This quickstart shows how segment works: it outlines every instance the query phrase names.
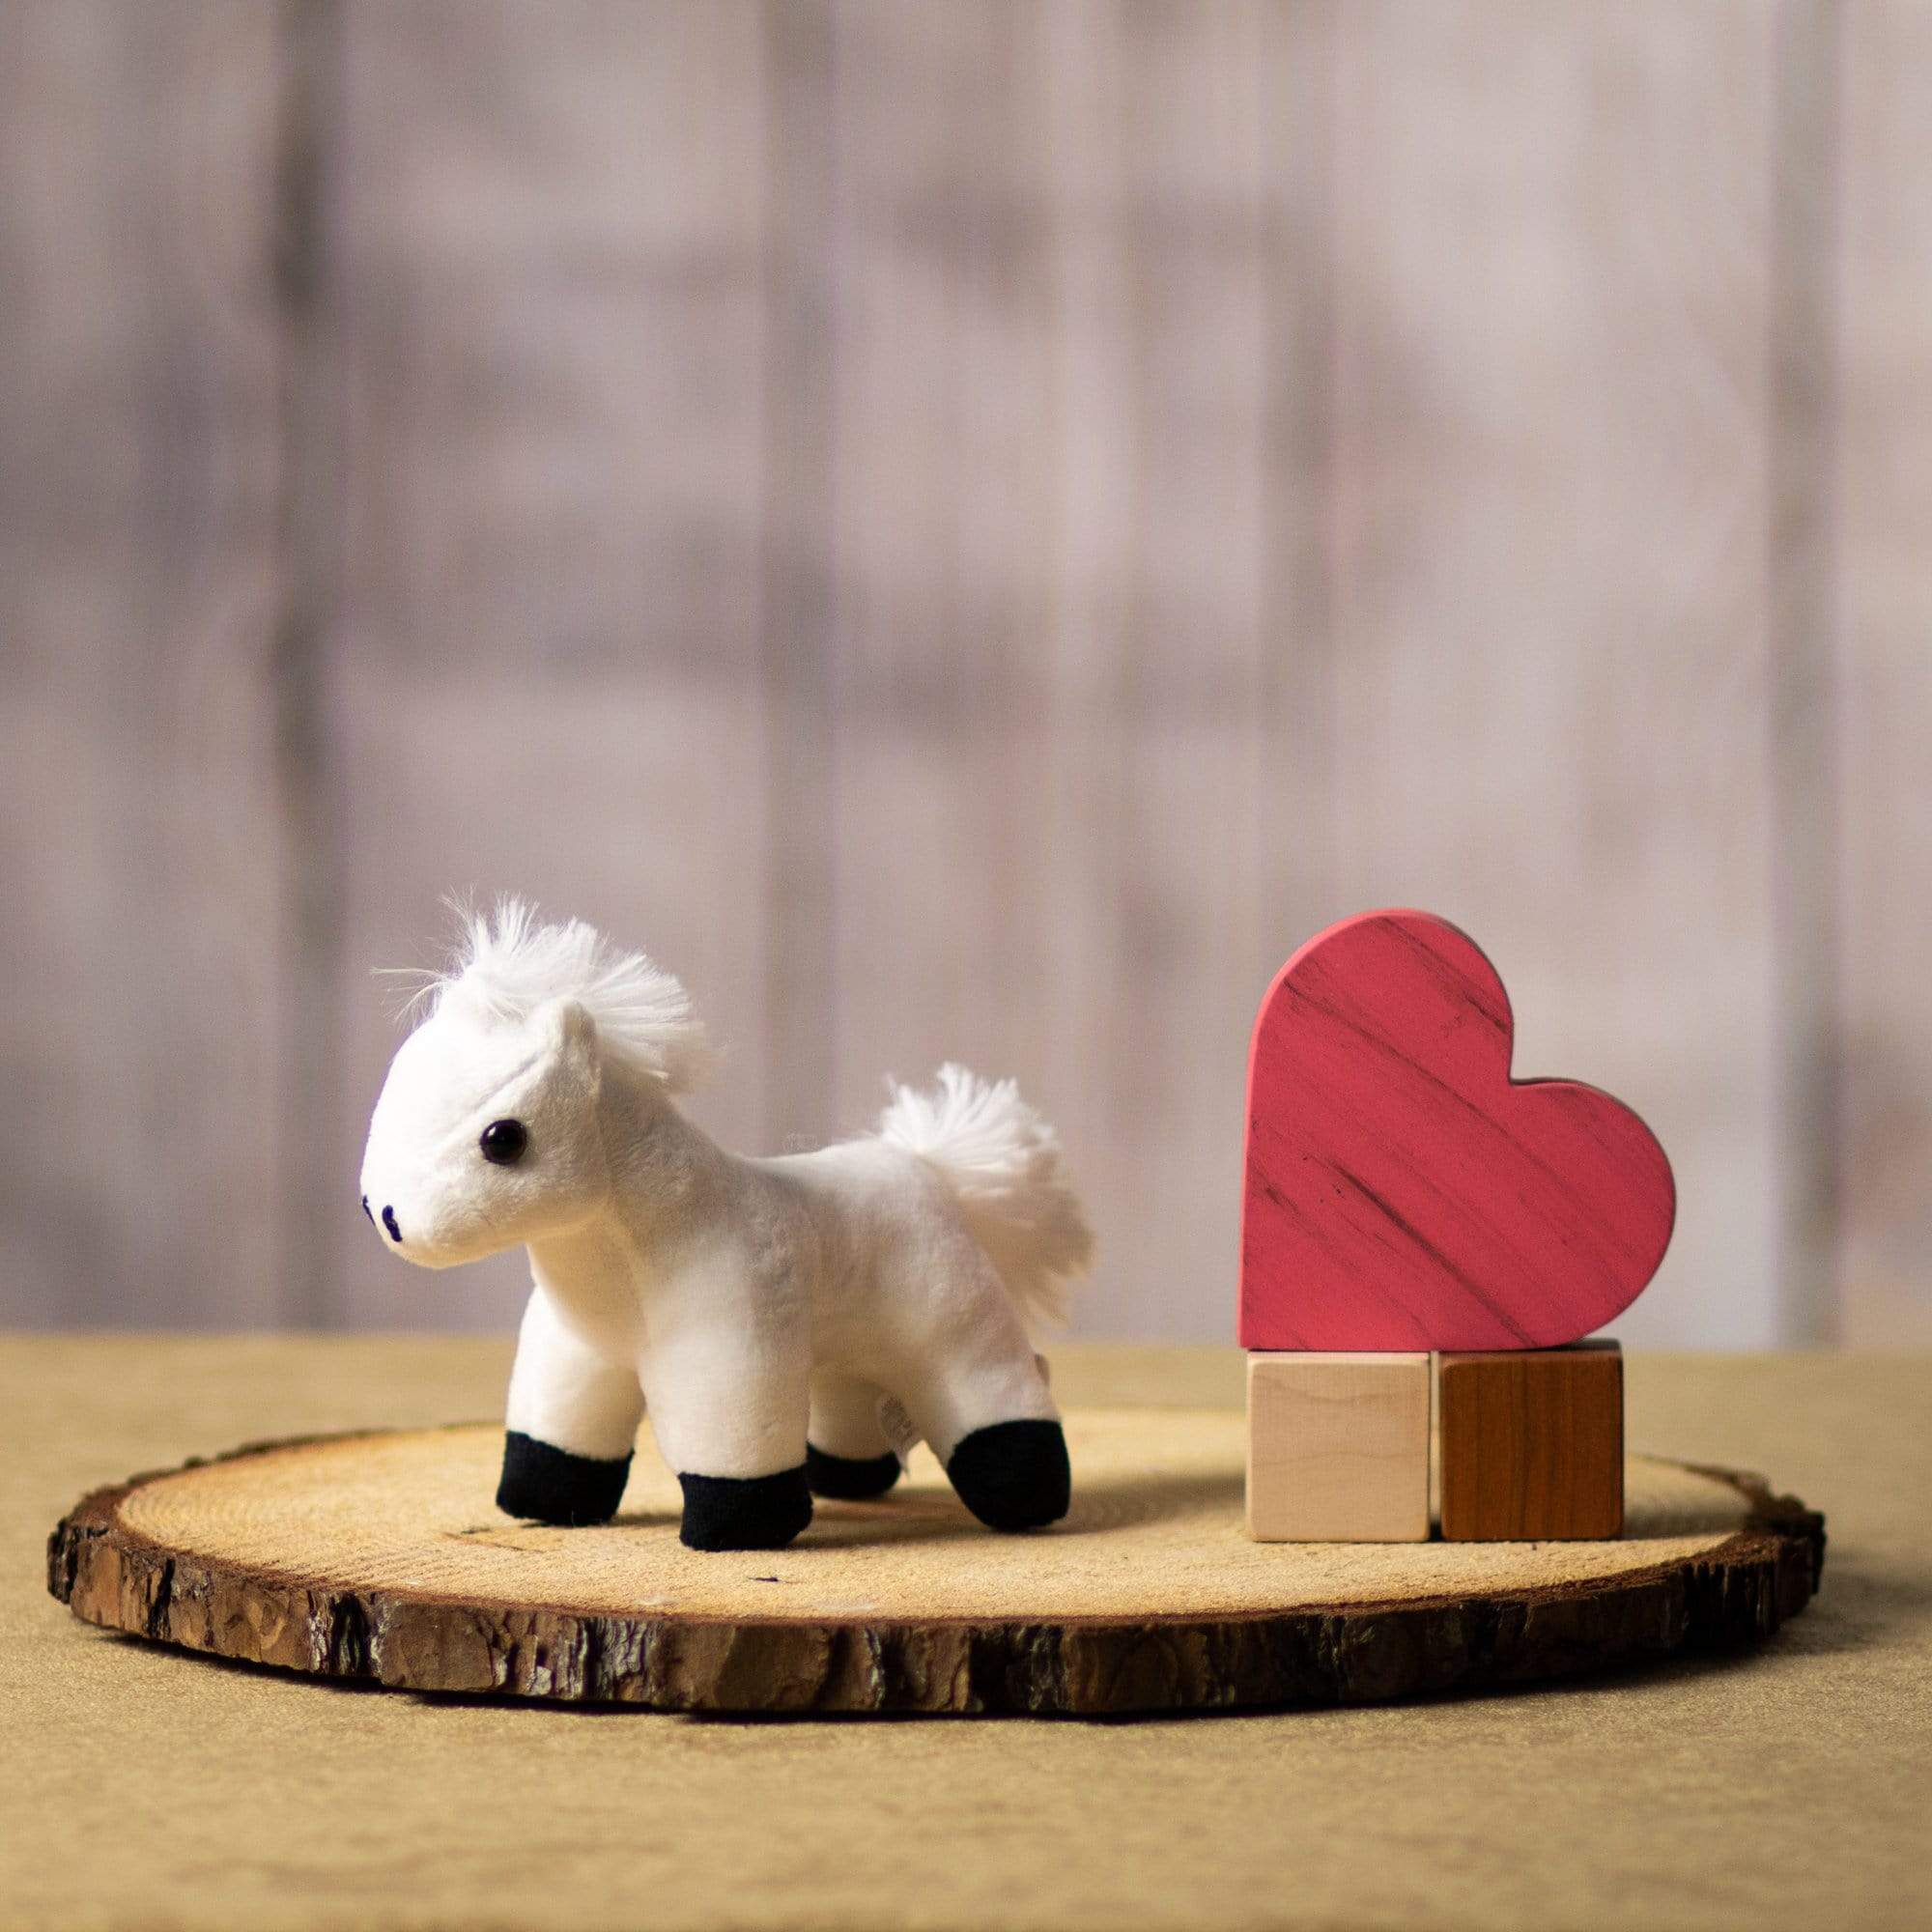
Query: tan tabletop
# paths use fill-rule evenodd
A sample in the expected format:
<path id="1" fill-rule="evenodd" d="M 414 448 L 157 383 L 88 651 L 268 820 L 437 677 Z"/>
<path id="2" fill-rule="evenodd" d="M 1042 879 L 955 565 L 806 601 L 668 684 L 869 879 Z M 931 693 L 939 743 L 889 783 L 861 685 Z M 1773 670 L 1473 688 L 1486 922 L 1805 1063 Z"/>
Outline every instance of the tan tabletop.
<path id="1" fill-rule="evenodd" d="M 0 1348 L 0 1927 L 39 1926 L 1926 1926 L 1932 1912 L 1932 1357 L 1633 1358 L 1628 1375 L 1634 1449 L 1760 1469 L 1829 1516 L 1830 1545 L 1822 1597 L 1761 1654 L 1548 1689 L 1402 1707 L 1107 1724 L 1014 1719 L 733 1721 L 417 1697 L 315 1682 L 162 1650 L 83 1627 L 44 1594 L 43 1543 L 57 1516 L 87 1488 L 263 1435 L 489 1415 L 499 1402 L 508 1344 L 396 1339 L 5 1340 Z M 1055 1387 L 1068 1403 L 1238 1403 L 1241 1366 L 1234 1351 L 1084 1349 L 1055 1353 Z"/>

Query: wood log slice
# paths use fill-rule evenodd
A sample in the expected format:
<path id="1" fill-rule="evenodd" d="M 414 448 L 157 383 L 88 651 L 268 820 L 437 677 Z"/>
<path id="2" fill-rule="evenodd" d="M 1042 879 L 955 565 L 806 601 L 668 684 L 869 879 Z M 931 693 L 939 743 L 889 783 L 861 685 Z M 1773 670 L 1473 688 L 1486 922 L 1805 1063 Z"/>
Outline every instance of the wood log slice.
<path id="1" fill-rule="evenodd" d="M 1685 1652 L 1741 1649 L 1763 1641 L 1817 1589 L 1824 1520 L 1750 1476 L 1637 1457 L 1629 1462 L 1626 1535 L 1604 1543 L 1260 1545 L 1242 1532 L 1243 1416 L 1235 1410 L 1076 1410 L 1066 1422 L 1076 1476 L 1072 1516 L 1048 1534 L 998 1537 L 971 1520 L 923 1449 L 895 1492 L 874 1503 L 821 1502 L 807 1535 L 783 1552 L 701 1554 L 677 1542 L 677 1486 L 645 1440 L 617 1519 L 596 1528 L 559 1529 L 510 1520 L 492 1506 L 501 1437 L 497 1424 L 268 1443 L 96 1492 L 78 1504 L 49 1539 L 49 1589 L 90 1624 L 251 1662 L 417 1691 L 489 1693 L 698 1711 L 1127 1714 L 1355 1703 L 1576 1675 Z"/>

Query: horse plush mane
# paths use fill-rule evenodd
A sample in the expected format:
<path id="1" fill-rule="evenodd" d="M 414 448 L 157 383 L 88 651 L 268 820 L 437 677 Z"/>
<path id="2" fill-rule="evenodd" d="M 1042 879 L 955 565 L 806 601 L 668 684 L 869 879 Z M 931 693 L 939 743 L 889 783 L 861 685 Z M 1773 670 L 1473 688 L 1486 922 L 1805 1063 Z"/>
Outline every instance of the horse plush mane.
<path id="1" fill-rule="evenodd" d="M 709 1065 L 703 1030 L 681 984 L 639 952 L 620 950 L 581 920 L 542 924 L 524 900 L 465 917 L 463 940 L 445 971 L 426 976 L 413 1004 L 424 1016 L 397 1053 L 373 1114 L 362 1172 L 363 1208 L 394 1252 L 424 1266 L 449 1266 L 520 1244 L 528 1248 L 533 1280 L 512 1374 L 499 1506 L 512 1514 L 565 1524 L 607 1520 L 617 1508 L 643 1416 L 684 1489 L 683 1540 L 699 1548 L 777 1548 L 803 1531 L 818 1496 L 876 1497 L 892 1487 L 913 1443 L 929 1442 L 967 1508 L 992 1528 L 1037 1529 L 1065 1514 L 1071 1483 L 1063 1432 L 1026 1324 L 1060 1312 L 1065 1283 L 1088 1267 L 1093 1240 L 1052 1130 L 1009 1081 L 987 1082 L 949 1063 L 930 1094 L 897 1086 L 874 1131 L 811 1152 L 757 1160 L 723 1151 L 674 1105 Z"/>
<path id="2" fill-rule="evenodd" d="M 694 1092 L 710 1072 L 713 1059 L 703 1027 L 682 983 L 639 952 L 621 951 L 582 920 L 542 924 L 532 903 L 513 896 L 498 900 L 493 914 L 454 901 L 462 935 L 444 970 L 415 977 L 422 980 L 405 1010 L 435 1009 L 453 989 L 466 989 L 499 1019 L 524 1020 L 554 999 L 574 999 L 595 1023 L 606 1052 L 662 1082 L 672 1094 Z"/>

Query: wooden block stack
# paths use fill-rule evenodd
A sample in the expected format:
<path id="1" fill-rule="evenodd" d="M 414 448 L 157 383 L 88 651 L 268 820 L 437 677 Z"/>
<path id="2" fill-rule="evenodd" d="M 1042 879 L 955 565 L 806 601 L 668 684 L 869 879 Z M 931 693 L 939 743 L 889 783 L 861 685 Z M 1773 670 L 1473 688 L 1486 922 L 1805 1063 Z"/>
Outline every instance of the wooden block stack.
<path id="1" fill-rule="evenodd" d="M 1574 1082 L 1511 1080 L 1512 1013 L 1499 978 L 1472 940 L 1433 915 L 1397 910 L 1348 920 L 1307 944 L 1277 976 L 1258 1017 L 1250 1066 L 1238 1339 L 1249 1351 L 1248 1530 L 1263 1541 L 1415 1541 L 1429 1536 L 1430 1395 L 1435 1385 L 1442 1536 L 1475 1541 L 1608 1537 L 1622 1528 L 1622 1362 L 1614 1342 L 1579 1343 L 1636 1298 L 1662 1260 L 1674 1219 L 1675 1190 L 1664 1152 L 1637 1116 L 1604 1093 Z"/>

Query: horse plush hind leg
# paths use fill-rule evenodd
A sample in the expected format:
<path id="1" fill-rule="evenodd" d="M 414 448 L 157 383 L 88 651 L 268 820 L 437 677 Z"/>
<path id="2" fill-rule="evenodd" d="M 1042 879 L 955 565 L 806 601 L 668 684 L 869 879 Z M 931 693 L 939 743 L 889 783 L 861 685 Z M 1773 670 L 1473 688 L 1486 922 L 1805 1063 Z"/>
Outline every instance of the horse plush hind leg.
<path id="1" fill-rule="evenodd" d="M 934 1299 L 947 1313 L 918 1355 L 905 1361 L 896 1378 L 900 1398 L 918 1433 L 935 1452 L 961 1501 L 987 1527 L 1009 1532 L 1040 1528 L 1065 1517 L 1070 1504 L 1070 1469 L 1062 1424 L 1043 1371 L 1005 1285 L 976 1245 L 956 1239 L 933 1242 L 926 1252 L 936 1287 Z"/>
<path id="2" fill-rule="evenodd" d="M 971 1512 L 989 1527 L 1011 1532 L 1043 1527 L 1067 1514 L 1071 1474 L 1062 1426 L 1023 1317 L 1057 1311 L 1059 1283 L 1086 1269 L 1093 1240 L 1063 1167 L 1057 1137 L 1010 1081 L 989 1083 L 948 1064 L 931 1094 L 899 1088 L 880 1122 L 869 1154 L 862 1144 L 829 1151 L 874 1199 L 867 1225 L 894 1230 L 877 1259 L 877 1347 L 885 1345 L 881 1370 Z"/>
<path id="3" fill-rule="evenodd" d="M 905 1401 L 913 1420 L 943 1464 L 956 1493 L 976 1518 L 992 1529 L 1013 1532 L 1041 1528 L 1065 1517 L 1070 1504 L 1070 1466 L 1061 1420 L 1030 1345 L 1001 1360 L 961 1361 L 955 1357 L 937 1357 Z"/>
<path id="4" fill-rule="evenodd" d="M 573 1527 L 604 1521 L 615 1514 L 629 1474 L 637 1431 L 645 1406 L 638 1376 L 630 1364 L 611 1361 L 564 1324 L 542 1287 L 533 1290 L 523 1320 L 507 1402 L 505 1451 L 497 1503 L 507 1515 Z"/>
<path id="5" fill-rule="evenodd" d="M 891 1491 L 901 1474 L 902 1464 L 880 1421 L 880 1407 L 887 1392 L 871 1380 L 823 1368 L 812 1375 L 807 1457 L 808 1481 L 814 1494 L 829 1498 L 870 1499 Z"/>

